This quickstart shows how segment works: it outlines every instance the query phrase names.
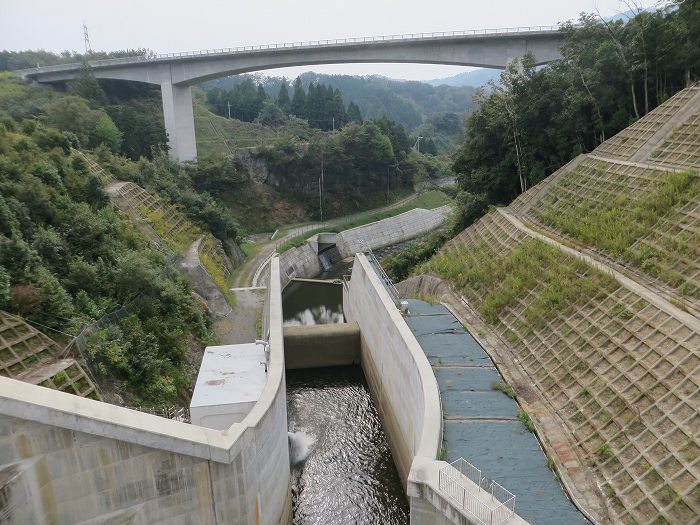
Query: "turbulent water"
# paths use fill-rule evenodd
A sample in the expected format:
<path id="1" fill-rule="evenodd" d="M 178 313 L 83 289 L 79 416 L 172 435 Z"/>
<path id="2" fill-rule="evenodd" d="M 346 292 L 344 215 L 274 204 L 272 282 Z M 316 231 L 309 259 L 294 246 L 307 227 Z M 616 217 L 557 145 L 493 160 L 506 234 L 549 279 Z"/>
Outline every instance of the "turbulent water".
<path id="1" fill-rule="evenodd" d="M 408 525 L 408 505 L 374 406 L 360 367 L 335 367 L 287 372 L 287 390 L 290 448 L 292 466 L 293 524 L 298 525 Z"/>
<path id="2" fill-rule="evenodd" d="M 284 326 L 297 326 L 340 323 L 344 322 L 342 306 L 342 285 L 333 285 L 324 283 L 292 282 L 284 290 L 283 308 Z"/>

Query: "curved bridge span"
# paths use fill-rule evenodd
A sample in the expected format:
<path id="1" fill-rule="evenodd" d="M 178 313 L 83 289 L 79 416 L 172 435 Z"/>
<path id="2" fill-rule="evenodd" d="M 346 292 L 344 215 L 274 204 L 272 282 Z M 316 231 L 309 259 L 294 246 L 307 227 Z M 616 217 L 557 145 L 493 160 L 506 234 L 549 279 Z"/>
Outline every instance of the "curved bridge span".
<path id="1" fill-rule="evenodd" d="M 161 85 L 165 125 L 169 136 L 170 156 L 179 161 L 193 160 L 197 157 L 191 93 L 191 86 L 207 80 L 243 73 L 294 66 L 351 63 L 420 63 L 498 68 L 504 69 L 510 61 L 520 58 L 529 52 L 535 56 L 537 64 L 543 64 L 560 58 L 560 48 L 565 36 L 557 26 L 531 27 L 383 36 L 301 42 L 152 55 L 93 61 L 89 63 L 96 78 L 127 80 Z M 17 71 L 22 77 L 44 83 L 61 83 L 74 79 L 82 64 L 67 64 Z"/>

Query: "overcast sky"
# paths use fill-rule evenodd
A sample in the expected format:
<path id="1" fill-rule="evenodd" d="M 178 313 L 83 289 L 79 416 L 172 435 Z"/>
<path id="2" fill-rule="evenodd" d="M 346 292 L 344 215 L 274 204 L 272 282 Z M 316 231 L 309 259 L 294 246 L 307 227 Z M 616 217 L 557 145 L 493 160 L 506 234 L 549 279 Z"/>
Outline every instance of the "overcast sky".
<path id="1" fill-rule="evenodd" d="M 43 49 L 56 52 L 67 50 L 83 51 L 82 24 L 87 23 L 92 49 L 105 51 L 132 48 L 148 48 L 160 53 L 294 41 L 408 33 L 523 26 L 550 25 L 577 18 L 581 12 L 598 12 L 605 17 L 629 10 L 621 0 L 432 0 L 417 2 L 410 0 L 226 0 L 0 0 L 0 50 Z M 381 74 L 395 78 L 428 79 L 453 75 L 471 68 L 447 66 L 394 64 L 318 65 L 312 69 L 321 72 L 355 74 Z M 307 68 L 289 68 L 265 73 L 293 77 Z M 636 0 L 645 7 L 656 4 L 654 0 Z"/>

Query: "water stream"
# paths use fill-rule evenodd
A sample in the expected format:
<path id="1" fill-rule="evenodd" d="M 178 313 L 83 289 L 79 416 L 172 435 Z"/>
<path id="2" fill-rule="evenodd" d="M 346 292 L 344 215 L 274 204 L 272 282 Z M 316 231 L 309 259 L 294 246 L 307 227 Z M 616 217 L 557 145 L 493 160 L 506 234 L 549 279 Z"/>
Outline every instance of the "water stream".
<path id="1" fill-rule="evenodd" d="M 359 366 L 286 371 L 290 454 L 292 473 L 293 524 L 298 525 L 407 525 L 409 521 L 408 503 L 362 371 Z M 287 287 L 283 295 L 283 310 L 286 326 L 344 322 L 342 311 L 342 289 L 340 285 L 294 282 Z"/>

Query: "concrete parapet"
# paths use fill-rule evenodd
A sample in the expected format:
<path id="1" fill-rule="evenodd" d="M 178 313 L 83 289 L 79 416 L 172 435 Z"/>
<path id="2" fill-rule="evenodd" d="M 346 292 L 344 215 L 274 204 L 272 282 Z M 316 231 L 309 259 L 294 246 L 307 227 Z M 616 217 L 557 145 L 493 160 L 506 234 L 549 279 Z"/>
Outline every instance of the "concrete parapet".
<path id="1" fill-rule="evenodd" d="M 360 328 L 356 322 L 345 323 L 288 327 L 284 327 L 285 361 L 287 369 L 315 368 L 320 367 L 360 364 Z"/>
<path id="2" fill-rule="evenodd" d="M 270 263 L 271 276 L 265 317 L 270 346 L 270 358 L 268 380 L 259 400 L 244 420 L 222 431 L 203 428 L 55 391 L 0 377 L 0 491 L 7 504 L 0 509 L 2 523 L 70 524 L 103 522 L 107 519 L 128 520 L 132 525 L 201 523 L 264 524 L 273 525 L 289 519 L 289 457 L 288 453 L 281 296 L 278 259 Z"/>
<path id="3" fill-rule="evenodd" d="M 471 505 L 463 500 L 459 502 L 445 492 L 440 486 L 440 470 L 450 467 L 448 463 L 425 458 L 416 457 L 409 477 L 407 490 L 410 502 L 410 525 L 482 525 L 485 521 L 477 517 L 473 513 L 479 514 L 473 505 L 481 504 L 481 509 L 489 509 L 498 505 L 499 501 L 494 501 L 490 494 L 462 475 L 459 481 L 459 488 L 467 492 L 471 501 Z M 503 512 L 497 517 L 498 521 L 485 520 L 489 523 L 498 523 L 502 525 L 529 525 L 526 521 L 516 514 L 508 516 L 509 512 Z M 472 507 L 472 512 L 466 509 Z M 481 518 L 487 517 L 482 514 Z"/>

